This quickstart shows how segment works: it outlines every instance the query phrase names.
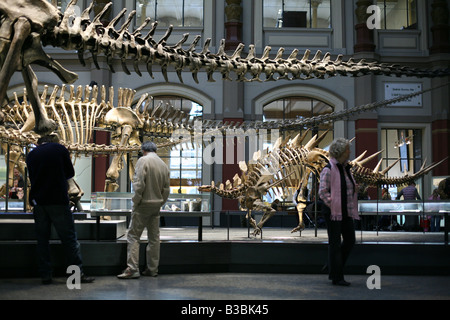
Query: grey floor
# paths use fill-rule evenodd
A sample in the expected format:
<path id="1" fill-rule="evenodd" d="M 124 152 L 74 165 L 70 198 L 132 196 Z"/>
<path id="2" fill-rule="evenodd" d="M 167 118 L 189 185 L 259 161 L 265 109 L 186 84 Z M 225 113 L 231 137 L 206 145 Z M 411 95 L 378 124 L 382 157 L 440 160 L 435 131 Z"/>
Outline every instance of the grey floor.
<path id="1" fill-rule="evenodd" d="M 69 289 L 66 284 L 67 278 L 56 278 L 52 285 L 42 285 L 39 278 L 0 278 L 0 301 L 11 300 L 159 300 L 178 300 L 180 304 L 192 300 L 205 301 L 249 301 L 253 300 L 270 301 L 319 300 L 450 300 L 450 276 L 402 276 L 380 275 L 381 289 L 369 289 L 366 284 L 370 275 L 347 275 L 346 280 L 352 283 L 350 287 L 340 287 L 331 285 L 325 274 L 292 274 L 228 273 L 203 273 L 201 274 L 163 274 L 155 278 L 143 277 L 139 279 L 121 280 L 113 276 L 98 276 L 93 284 L 81 284 L 81 289 Z M 257 241 L 309 242 L 322 243 L 327 241 L 326 230 L 319 229 L 317 235 L 314 229 L 308 229 L 299 234 L 291 234 L 289 228 L 268 228 L 263 231 L 263 237 L 248 237 L 247 228 L 227 229 L 204 227 L 203 232 L 204 241 L 222 241 L 228 239 L 232 241 Z M 357 242 L 405 242 L 443 244 L 444 233 L 402 232 L 357 232 Z M 161 241 L 196 241 L 198 234 L 197 227 L 188 228 L 161 228 Z M 146 240 L 145 232 L 141 240 Z M 122 238 L 116 241 L 126 241 Z"/>
<path id="2" fill-rule="evenodd" d="M 310 300 L 379 300 L 450 300 L 450 277 L 438 276 L 381 276 L 380 281 L 381 289 L 369 289 L 367 285 L 369 275 L 350 275 L 346 277 L 347 281 L 351 282 L 351 286 L 347 287 L 332 286 L 325 275 L 285 274 L 260 274 L 224 273 L 222 274 L 202 274 L 160 275 L 156 278 L 148 277 L 142 277 L 138 279 L 122 280 L 112 276 L 96 277 L 95 283 L 87 284 L 81 284 L 81 289 L 68 289 L 66 278 L 56 278 L 52 285 L 42 285 L 38 278 L 6 279 L 0 279 L 0 300 L 156 300 Z"/>

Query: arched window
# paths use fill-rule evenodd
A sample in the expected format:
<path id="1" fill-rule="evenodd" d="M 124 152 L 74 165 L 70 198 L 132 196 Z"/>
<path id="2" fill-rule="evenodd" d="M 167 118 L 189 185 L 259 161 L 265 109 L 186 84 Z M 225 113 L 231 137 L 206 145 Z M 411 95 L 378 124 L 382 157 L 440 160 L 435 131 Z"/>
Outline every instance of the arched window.
<path id="1" fill-rule="evenodd" d="M 334 108 L 328 104 L 319 100 L 307 97 L 285 97 L 287 98 L 278 99 L 264 105 L 263 110 L 263 121 L 297 119 L 305 119 L 333 112 Z M 325 124 L 319 124 L 311 130 L 313 134 L 320 134 L 329 129 L 333 129 L 333 125 L 329 123 Z M 299 129 L 301 131 L 306 128 L 297 128 L 293 130 L 288 130 L 280 129 L 281 133 L 285 136 L 287 135 L 298 134 Z M 320 145 L 327 146 L 331 141 L 325 140 Z M 312 137 L 310 133 L 309 138 Z"/>
<path id="2" fill-rule="evenodd" d="M 198 188 L 202 183 L 202 145 L 183 144 L 183 146 L 178 146 L 169 150 L 170 149 L 158 151 L 158 155 L 166 162 L 170 170 L 170 179 L 171 193 L 176 194 L 180 193 L 185 194 L 199 194 Z M 153 102 L 154 106 L 160 103 L 172 105 L 175 109 L 184 111 L 189 117 L 189 121 L 202 120 L 203 110 L 203 106 L 194 101 L 183 97 L 175 96 L 154 96 Z"/>
<path id="3" fill-rule="evenodd" d="M 332 113 L 335 109 L 328 104 L 322 101 L 308 97 L 285 97 L 268 103 L 263 106 L 263 121 L 274 121 L 294 119 L 304 119 L 326 114 Z M 325 149 L 330 145 L 333 139 L 333 123 L 320 123 L 311 129 L 303 142 L 304 145 L 316 134 L 319 136 L 327 130 L 331 130 L 320 143 L 318 147 Z M 275 134 L 285 139 L 289 137 L 293 138 L 297 135 L 304 132 L 308 128 L 301 126 L 295 128 L 281 129 Z M 280 200 L 287 203 L 291 202 L 296 191 L 299 182 L 292 178 L 293 186 L 289 188 L 288 193 L 283 196 Z M 267 149 L 271 150 L 274 140 L 272 132 L 269 139 L 264 142 L 263 149 Z M 269 192 L 263 199 L 270 203 L 274 200 Z M 308 189 L 312 191 L 312 181 L 311 178 L 308 184 Z"/>

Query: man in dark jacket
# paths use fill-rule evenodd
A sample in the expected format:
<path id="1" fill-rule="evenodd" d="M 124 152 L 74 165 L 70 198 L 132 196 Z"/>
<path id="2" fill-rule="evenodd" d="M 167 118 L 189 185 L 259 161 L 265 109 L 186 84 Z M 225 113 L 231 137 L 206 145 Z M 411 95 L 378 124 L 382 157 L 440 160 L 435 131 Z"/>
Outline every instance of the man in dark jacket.
<path id="1" fill-rule="evenodd" d="M 74 170 L 68 150 L 60 144 L 57 135 L 50 135 L 39 138 L 37 147 L 32 150 L 28 155 L 26 160 L 31 186 L 29 200 L 33 208 L 37 240 L 37 248 L 39 263 L 39 270 L 43 284 L 50 284 L 52 281 L 52 270 L 50 258 L 50 251 L 49 242 L 51 230 L 51 225 L 53 224 L 60 238 L 65 250 L 68 265 L 77 265 L 80 269 L 82 283 L 90 283 L 95 279 L 84 275 L 82 267 L 82 260 L 80 251 L 80 247 L 75 229 L 73 217 L 69 205 L 68 185 L 67 180 L 74 176 Z"/>

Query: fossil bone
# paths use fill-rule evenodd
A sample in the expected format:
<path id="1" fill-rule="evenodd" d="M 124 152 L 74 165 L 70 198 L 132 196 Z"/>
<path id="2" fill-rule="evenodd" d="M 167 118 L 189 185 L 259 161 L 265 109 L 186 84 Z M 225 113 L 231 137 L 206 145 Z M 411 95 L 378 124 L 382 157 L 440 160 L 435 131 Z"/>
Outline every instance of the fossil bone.
<path id="1" fill-rule="evenodd" d="M 160 65 L 164 78 L 168 81 L 168 67 L 174 67 L 178 78 L 182 81 L 182 72 L 186 70 L 198 81 L 198 72 L 206 71 L 208 81 L 214 81 L 213 77 L 214 73 L 220 73 L 223 79 L 232 80 L 231 73 L 236 74 L 236 81 L 266 81 L 323 78 L 337 76 L 361 76 L 369 74 L 417 77 L 440 77 L 450 75 L 449 70 L 428 70 L 361 60 L 357 62 L 351 59 L 345 62 L 340 54 L 333 62 L 328 52 L 324 55 L 319 51 L 310 59 L 310 51 L 306 50 L 302 58 L 297 58 L 298 50 L 294 49 L 287 58 L 283 58 L 284 48 L 280 48 L 274 58 L 270 58 L 271 47 L 266 47 L 261 58 L 255 56 L 254 45 L 250 45 L 247 57 L 241 56 L 245 46 L 241 43 L 230 57 L 225 52 L 225 40 L 221 41 L 217 53 L 211 53 L 208 48 L 212 39 L 205 39 L 201 52 L 196 52 L 195 48 L 200 41 L 200 36 L 196 36 L 186 50 L 182 48 L 190 35 L 186 34 L 173 46 L 167 45 L 167 41 L 171 35 L 173 27 L 168 28 L 165 35 L 157 42 L 152 38 L 158 22 L 152 22 L 150 31 L 145 36 L 140 33 L 150 21 L 146 19 L 134 32 L 128 30 L 136 11 L 132 11 L 120 26 L 119 22 L 125 15 L 126 9 L 122 10 L 105 26 L 100 22 L 113 4 L 107 3 L 101 12 L 91 20 L 93 2 L 77 17 L 74 9 L 78 1 L 71 0 L 63 14 L 46 0 L 5 0 L 0 3 L 1 24 L 0 29 L 0 84 L 0 104 L 6 99 L 6 89 L 14 72 L 21 71 L 28 90 L 35 117 L 35 131 L 40 134 L 53 131 L 56 126 L 46 115 L 37 95 L 37 79 L 30 64 L 40 64 L 52 71 L 65 83 L 73 83 L 77 78 L 76 74 L 65 69 L 44 52 L 42 48 L 46 46 L 53 46 L 68 50 L 77 50 L 81 65 L 85 63 L 84 52 L 90 52 L 95 66 L 99 68 L 97 57 L 103 54 L 111 71 L 115 71 L 113 65 L 114 58 L 119 60 L 125 73 L 131 74 L 126 64 L 129 60 L 133 65 L 135 72 L 140 76 L 139 64 L 145 64 L 152 78 L 152 65 Z"/>

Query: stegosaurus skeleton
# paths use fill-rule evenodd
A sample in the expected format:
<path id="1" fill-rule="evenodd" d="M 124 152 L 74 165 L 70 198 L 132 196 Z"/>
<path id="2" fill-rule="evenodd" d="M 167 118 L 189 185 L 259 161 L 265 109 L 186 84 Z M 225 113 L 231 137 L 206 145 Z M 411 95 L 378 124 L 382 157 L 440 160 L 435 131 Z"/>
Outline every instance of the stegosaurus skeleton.
<path id="1" fill-rule="evenodd" d="M 235 175 L 232 182 L 228 180 L 225 184 L 220 183 L 218 188 L 214 181 L 209 185 L 198 187 L 201 192 L 212 192 L 224 198 L 238 199 L 242 210 L 247 210 L 247 218 L 254 229 L 254 235 L 259 234 L 266 221 L 275 214 L 276 210 L 263 202 L 263 197 L 267 192 L 272 192 L 279 197 L 283 195 L 292 198 L 294 195 L 292 190 L 299 190 L 296 199 L 296 207 L 299 218 L 299 225 L 290 232 L 300 231 L 304 229 L 303 214 L 307 201 L 306 196 L 307 183 L 312 172 L 318 180 L 321 170 L 329 163 L 329 151 L 316 147 L 329 131 L 322 134 L 318 139 L 317 135 L 304 145 L 302 143 L 308 131 L 304 131 L 303 135 L 298 134 L 294 139 L 288 139 L 278 138 L 272 150 L 264 154 L 259 151 L 254 154 L 252 163 L 241 162 L 239 165 L 242 172 L 241 176 Z M 375 169 L 371 170 L 362 165 L 375 157 L 382 151 L 365 158 L 365 152 L 349 163 L 357 183 L 372 186 L 393 185 L 402 186 L 426 174 L 446 159 L 425 167 L 425 162 L 420 170 L 412 175 L 406 175 L 402 177 L 385 177 L 386 173 L 400 160 L 395 162 L 381 172 L 379 170 L 382 160 L 380 160 Z M 252 211 L 263 211 L 263 216 L 258 223 L 251 217 Z"/>

